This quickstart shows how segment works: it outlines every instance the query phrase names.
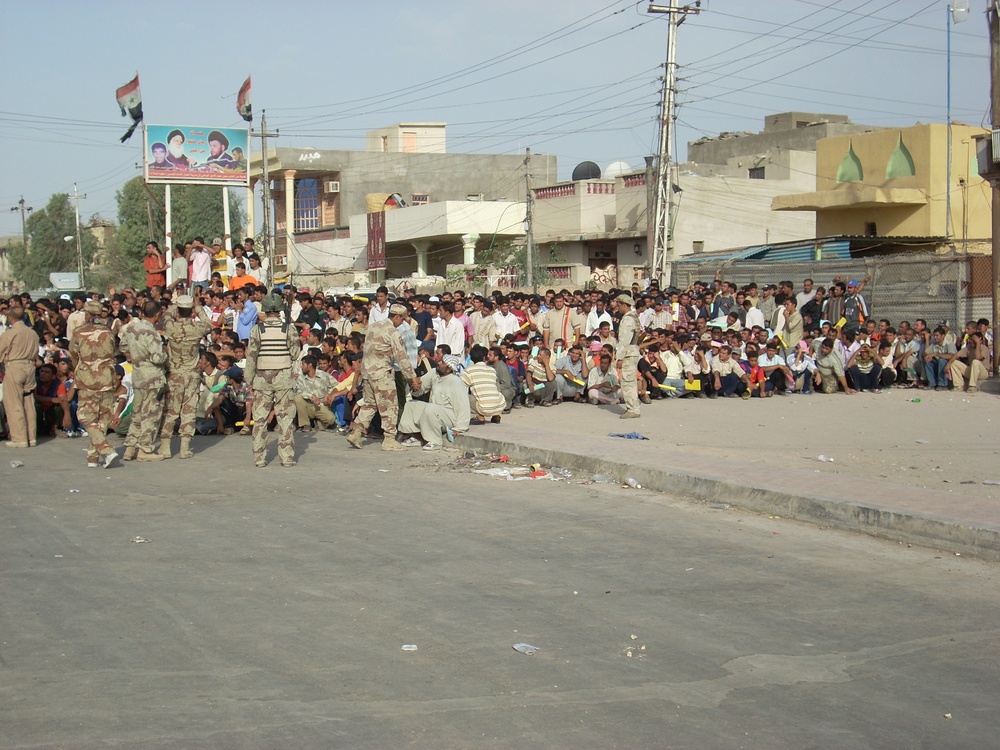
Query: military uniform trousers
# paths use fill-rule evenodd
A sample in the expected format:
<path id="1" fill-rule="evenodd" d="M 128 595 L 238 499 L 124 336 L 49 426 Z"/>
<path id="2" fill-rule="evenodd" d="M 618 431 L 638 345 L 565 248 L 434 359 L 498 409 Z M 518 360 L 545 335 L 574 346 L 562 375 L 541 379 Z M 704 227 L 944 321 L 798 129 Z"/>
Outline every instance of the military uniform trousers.
<path id="1" fill-rule="evenodd" d="M 638 397 L 637 368 L 640 357 L 636 356 L 626 356 L 622 358 L 621 376 L 620 380 L 622 396 L 625 406 L 627 412 L 640 413 L 640 403 Z"/>
<path id="2" fill-rule="evenodd" d="M 296 414 L 292 386 L 292 379 L 289 370 L 258 370 L 252 382 L 253 395 L 253 412 L 252 449 L 255 462 L 265 461 L 267 442 L 267 424 L 269 412 L 274 408 L 277 424 L 278 450 L 278 458 L 283 463 L 293 462 L 295 453 L 294 438 L 294 423 Z"/>
<path id="3" fill-rule="evenodd" d="M 36 371 L 32 362 L 24 361 L 7 362 L 3 393 L 3 403 L 6 414 L 10 439 L 13 443 L 28 444 L 36 442 L 37 422 L 34 395 Z"/>
<path id="4" fill-rule="evenodd" d="M 393 372 L 377 379 L 368 379 L 364 380 L 363 403 L 357 417 L 356 421 L 366 432 L 377 410 L 381 417 L 383 433 L 386 439 L 394 438 L 397 433 L 397 426 L 399 419 L 399 408 L 395 378 Z"/>
<path id="5" fill-rule="evenodd" d="M 201 384 L 201 379 L 196 372 L 171 374 L 168 381 L 163 423 L 160 433 L 161 439 L 170 439 L 173 434 L 175 424 L 179 418 L 178 434 L 182 437 L 190 438 L 194 436 Z"/>
<path id="6" fill-rule="evenodd" d="M 78 417 L 81 424 L 88 433 L 89 443 L 87 450 L 88 460 L 96 460 L 101 456 L 116 452 L 107 440 L 108 425 L 114 413 L 115 401 L 113 390 L 101 391 L 95 391 L 81 388 L 78 392 Z"/>
<path id="7" fill-rule="evenodd" d="M 125 447 L 135 447 L 144 452 L 150 453 L 155 451 L 157 438 L 160 431 L 163 414 L 163 388 L 152 388 L 150 389 L 135 389 L 134 394 L 131 422 L 128 432 L 124 440 Z"/>

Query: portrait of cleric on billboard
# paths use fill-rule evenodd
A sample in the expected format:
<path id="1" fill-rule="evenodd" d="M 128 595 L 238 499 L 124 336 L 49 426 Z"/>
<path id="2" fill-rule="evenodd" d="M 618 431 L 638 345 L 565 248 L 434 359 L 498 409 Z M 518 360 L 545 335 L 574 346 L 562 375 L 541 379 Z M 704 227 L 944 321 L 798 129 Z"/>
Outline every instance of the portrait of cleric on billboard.
<path id="1" fill-rule="evenodd" d="M 249 134 L 248 129 L 148 125 L 145 128 L 145 171 L 147 181 L 153 183 L 197 183 L 231 185 L 246 185 L 248 181 L 248 148 Z"/>

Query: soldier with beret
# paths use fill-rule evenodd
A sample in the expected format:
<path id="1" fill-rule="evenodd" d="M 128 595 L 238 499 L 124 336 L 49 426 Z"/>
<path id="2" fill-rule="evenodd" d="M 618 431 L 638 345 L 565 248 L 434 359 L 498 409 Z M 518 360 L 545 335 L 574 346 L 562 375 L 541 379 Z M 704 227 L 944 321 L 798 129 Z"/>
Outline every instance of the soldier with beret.
<path id="1" fill-rule="evenodd" d="M 617 312 L 621 314 L 616 351 L 617 368 L 619 372 L 619 380 L 626 409 L 625 413 L 621 415 L 620 419 L 640 418 L 640 408 L 638 394 L 637 372 L 640 355 L 638 340 L 641 327 L 638 317 L 634 310 L 634 300 L 630 294 L 622 293 L 613 299 L 613 306 Z"/>

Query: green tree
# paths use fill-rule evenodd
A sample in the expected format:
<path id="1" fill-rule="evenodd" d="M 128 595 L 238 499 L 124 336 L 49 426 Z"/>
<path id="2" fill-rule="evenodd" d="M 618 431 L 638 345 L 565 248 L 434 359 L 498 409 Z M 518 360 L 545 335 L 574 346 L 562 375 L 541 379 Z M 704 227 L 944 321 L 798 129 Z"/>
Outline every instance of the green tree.
<path id="1" fill-rule="evenodd" d="M 46 288 L 50 285 L 49 274 L 55 272 L 74 272 L 78 270 L 75 211 L 67 193 L 53 194 L 44 209 L 33 212 L 26 222 L 26 229 L 29 239 L 28 248 L 18 245 L 10 247 L 10 261 L 13 275 L 29 289 Z M 89 232 L 83 231 L 81 235 L 81 246 L 85 268 L 89 266 L 97 248 L 97 241 Z M 73 240 L 65 241 L 66 236 L 74 236 Z"/>

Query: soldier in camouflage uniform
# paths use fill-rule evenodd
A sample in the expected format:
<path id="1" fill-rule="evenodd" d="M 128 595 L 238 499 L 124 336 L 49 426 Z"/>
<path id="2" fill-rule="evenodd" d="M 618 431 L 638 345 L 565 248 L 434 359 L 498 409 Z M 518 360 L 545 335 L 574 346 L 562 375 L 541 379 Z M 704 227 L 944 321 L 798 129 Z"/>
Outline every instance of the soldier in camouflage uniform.
<path id="1" fill-rule="evenodd" d="M 75 383 L 78 394 L 78 417 L 89 437 L 90 443 L 87 450 L 87 468 L 109 467 L 118 455 L 106 439 L 109 423 L 114 413 L 114 360 L 117 348 L 114 334 L 108 326 L 97 321 L 103 308 L 97 300 L 89 300 L 84 305 L 85 323 L 77 327 L 74 331 L 69 348 L 75 371 Z"/>
<path id="2" fill-rule="evenodd" d="M 263 300 L 264 321 L 253 328 L 250 335 L 246 361 L 245 379 L 253 389 L 253 424 L 252 439 L 255 465 L 260 468 L 266 467 L 267 417 L 273 407 L 276 416 L 278 436 L 278 456 L 283 467 L 295 466 L 294 441 L 294 421 L 296 414 L 293 390 L 292 363 L 301 352 L 301 344 L 293 325 L 282 322 L 281 317 L 284 307 L 282 299 L 273 293 Z"/>
<path id="3" fill-rule="evenodd" d="M 163 412 L 163 401 L 166 384 L 166 374 L 167 356 L 159 333 L 155 327 L 161 315 L 161 308 L 158 302 L 149 299 L 142 307 L 142 319 L 134 321 L 123 331 L 120 344 L 122 350 L 133 365 L 132 382 L 134 393 L 132 420 L 124 441 L 125 449 L 123 460 L 133 460 L 137 455 L 140 461 L 163 461 L 163 456 L 154 452 L 157 436 L 160 430 Z"/>
<path id="4" fill-rule="evenodd" d="M 175 424 L 179 418 L 180 449 L 177 455 L 181 460 L 194 456 L 189 445 L 195 432 L 196 409 L 198 405 L 201 385 L 201 375 L 198 367 L 200 355 L 199 345 L 201 341 L 212 329 L 212 322 L 202 306 L 194 307 L 194 298 L 188 295 L 180 295 L 176 301 L 176 307 L 164 313 L 162 326 L 167 343 L 169 366 L 165 414 L 160 434 L 161 441 L 158 453 L 166 459 L 171 457 L 171 441 Z"/>
<path id="5" fill-rule="evenodd" d="M 362 375 L 364 383 L 363 403 L 347 440 L 352 447 L 360 449 L 362 445 L 362 432 L 366 431 L 377 410 L 381 417 L 384 435 L 382 450 L 406 450 L 396 439 L 399 410 L 393 366 L 394 361 L 415 390 L 421 383 L 406 353 L 398 327 L 406 317 L 407 309 L 405 305 L 397 303 L 390 306 L 388 319 L 371 324 L 368 328 L 364 346 L 364 354 L 362 362 Z"/>

